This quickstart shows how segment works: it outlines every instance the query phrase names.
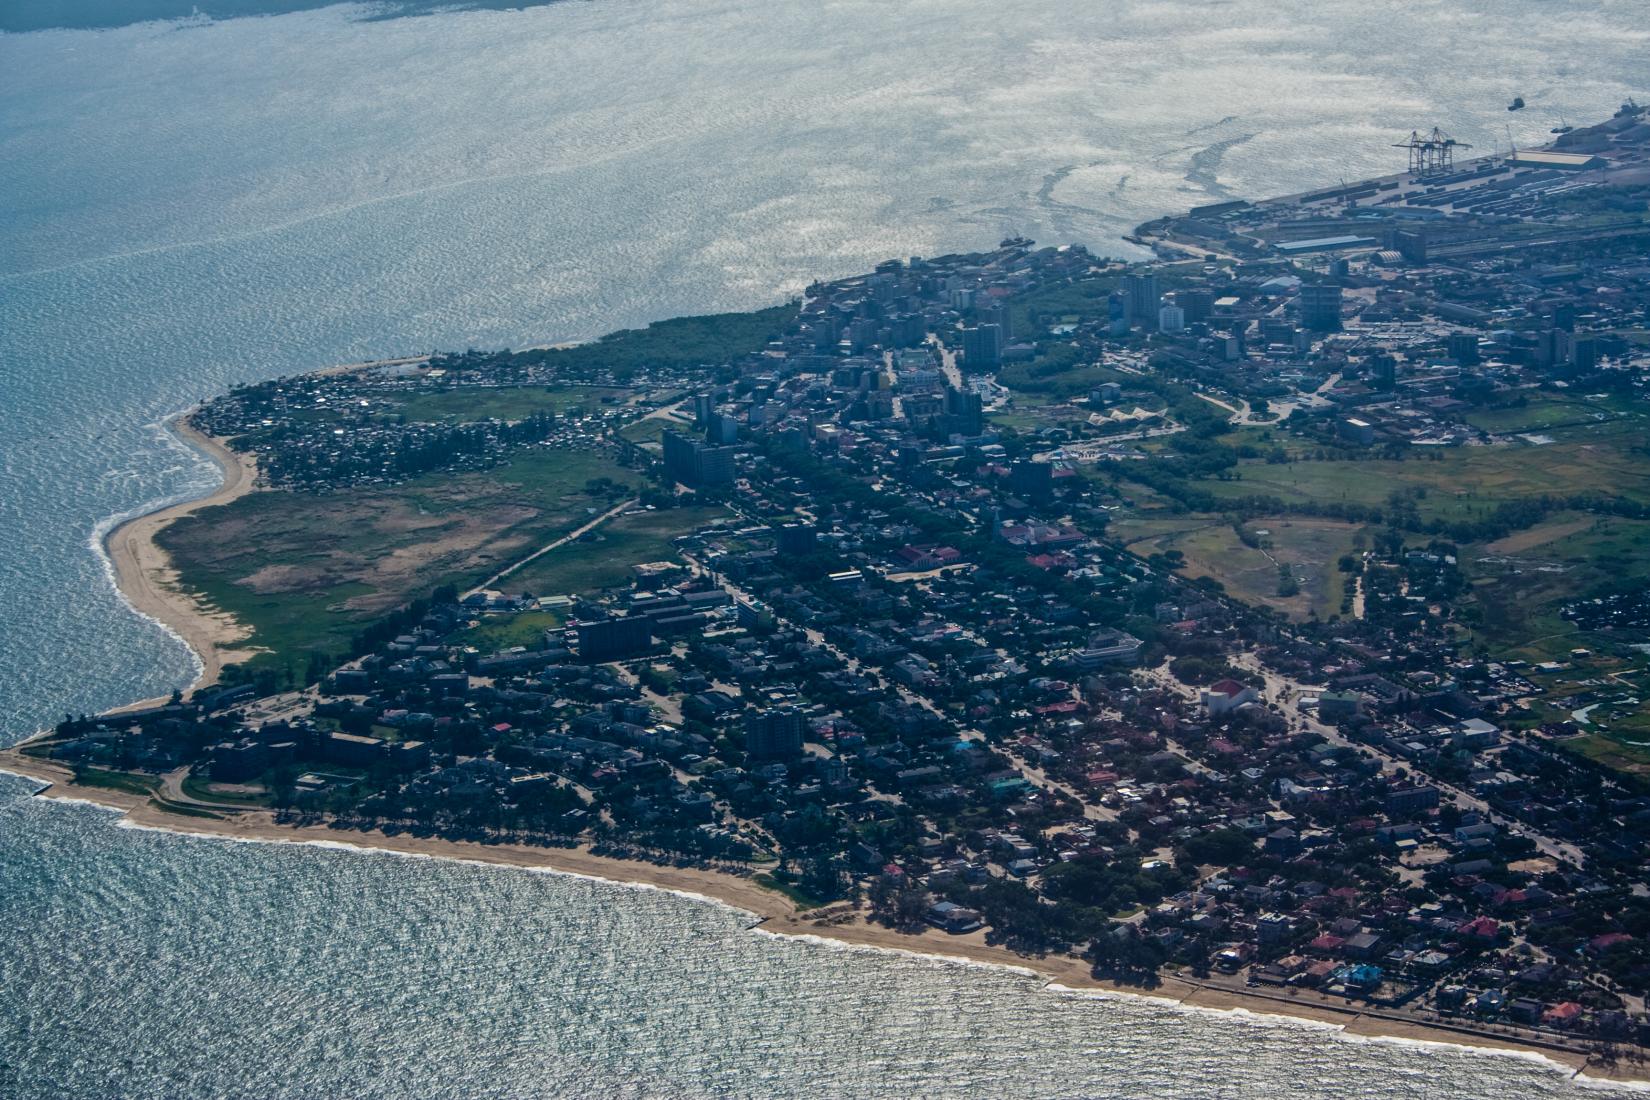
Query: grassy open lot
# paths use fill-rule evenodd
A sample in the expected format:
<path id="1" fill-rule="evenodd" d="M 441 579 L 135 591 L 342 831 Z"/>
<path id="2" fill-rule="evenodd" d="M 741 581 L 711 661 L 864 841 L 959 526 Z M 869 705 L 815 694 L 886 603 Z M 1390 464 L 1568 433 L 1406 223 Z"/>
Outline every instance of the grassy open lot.
<path id="1" fill-rule="evenodd" d="M 994 425 L 1020 432 L 1035 432 L 1048 425 L 1035 406 L 1025 407 L 1017 406 L 1010 409 L 1000 409 L 989 414 L 988 419 Z"/>
<path id="2" fill-rule="evenodd" d="M 1044 346 L 1044 353 L 1029 362 L 1006 364 L 996 375 L 997 381 L 1014 392 L 1017 406 L 1026 406 L 1085 397 L 1102 383 L 1115 382 L 1127 385 L 1131 380 L 1130 376 L 1103 365 L 1086 361 L 1071 346 L 1055 342 Z"/>
<path id="3" fill-rule="evenodd" d="M 1016 336 L 1032 331 L 1031 319 L 1034 314 L 1046 324 L 1102 319 L 1108 316 L 1108 296 L 1120 282 L 1115 276 L 1047 286 L 1030 293 L 1016 296 L 1009 307 Z"/>
<path id="4" fill-rule="evenodd" d="M 732 514 L 720 506 L 679 508 L 628 514 L 611 520 L 573 542 L 548 553 L 509 577 L 504 586 L 511 591 L 525 591 L 540 595 L 588 593 L 630 582 L 634 565 L 655 561 L 678 560 L 672 540 Z"/>
<path id="5" fill-rule="evenodd" d="M 1601 642 L 1558 615 L 1562 604 L 1604 586 L 1639 579 L 1650 585 L 1650 521 L 1565 512 L 1557 514 L 1541 524 L 1490 543 L 1461 548 L 1461 565 L 1472 581 L 1474 598 L 1484 620 L 1477 632 L 1493 653 L 1538 661 L 1561 658 L 1576 646 L 1592 648 Z"/>
<path id="6" fill-rule="evenodd" d="M 523 452 L 510 463 L 487 472 L 433 475 L 386 489 L 359 489 L 318 496 L 283 492 L 257 492 L 225 505 L 200 511 L 163 531 L 159 540 L 179 570 L 180 583 L 253 630 L 247 644 L 260 651 L 247 667 L 291 668 L 301 676 L 312 651 L 335 657 L 365 624 L 444 583 L 472 584 L 582 523 L 611 504 L 611 496 L 586 493 L 586 482 L 606 477 L 619 486 L 632 485 L 638 477 L 604 453 L 540 449 Z"/>
<path id="7" fill-rule="evenodd" d="M 249 789 L 249 785 L 216 783 L 192 772 L 183 778 L 181 788 L 185 795 L 204 802 L 216 802 L 232 805 L 254 807 L 269 806 L 273 801 L 273 796 L 266 790 Z"/>
<path id="8" fill-rule="evenodd" d="M 76 768 L 74 777 L 76 783 L 143 796 L 153 794 L 159 785 L 158 777 L 93 767 Z"/>
<path id="9" fill-rule="evenodd" d="M 1482 430 L 1493 433 L 1525 432 L 1538 431 L 1561 426 L 1594 423 L 1615 418 L 1621 411 L 1619 400 L 1607 397 L 1591 397 L 1575 394 L 1534 391 L 1525 395 L 1526 405 L 1478 410 L 1466 415 L 1467 422 Z"/>
<path id="10" fill-rule="evenodd" d="M 414 394 L 401 401 L 398 412 L 410 421 L 465 423 L 490 419 L 515 421 L 542 412 L 563 413 L 576 407 L 588 412 L 623 402 L 633 391 L 621 388 L 589 386 L 525 387 L 488 387 L 464 386 Z"/>
<path id="11" fill-rule="evenodd" d="M 639 444 L 659 443 L 666 430 L 673 427 L 682 432 L 691 431 L 691 418 L 680 419 L 666 416 L 655 416 L 636 420 L 620 429 L 619 434 L 629 441 Z"/>
<path id="12" fill-rule="evenodd" d="M 1109 533 L 1124 540 L 1131 552 L 1144 556 L 1178 549 L 1184 556 L 1183 576 L 1216 578 L 1235 598 L 1275 608 L 1294 619 L 1326 618 L 1339 613 L 1347 577 L 1336 568 L 1340 556 L 1353 552 L 1359 541 L 1360 525 L 1321 519 L 1270 517 L 1252 521 L 1246 528 L 1258 537 L 1259 547 L 1247 546 L 1230 524 L 1216 516 L 1184 516 L 1169 518 L 1130 519 L 1113 522 Z M 1279 596 L 1280 565 L 1288 566 L 1300 589 L 1292 596 Z"/>
<path id="13" fill-rule="evenodd" d="M 1541 446 L 1519 443 L 1440 450 L 1437 458 L 1416 457 L 1400 461 L 1355 461 L 1313 460 L 1274 464 L 1256 460 L 1240 463 L 1235 480 L 1204 480 L 1197 484 L 1217 497 L 1234 500 L 1253 495 L 1274 496 L 1286 505 L 1347 503 L 1379 508 L 1397 489 L 1419 492 L 1415 507 L 1422 519 L 1475 520 L 1489 516 L 1501 503 L 1545 495 L 1606 491 L 1650 504 L 1650 463 L 1630 449 L 1643 443 L 1643 430 L 1625 421 L 1551 430 L 1555 442 Z"/>
<path id="14" fill-rule="evenodd" d="M 1172 548 L 1174 539 L 1195 530 L 1221 522 L 1219 518 L 1203 514 L 1159 515 L 1153 510 L 1113 520 L 1107 527 L 1108 534 L 1119 539 L 1133 552 L 1145 556 Z"/>
<path id="15" fill-rule="evenodd" d="M 1631 740 L 1619 735 L 1604 733 L 1589 733 L 1559 742 L 1562 747 L 1618 771 L 1650 778 L 1650 732 Z"/>
<path id="16" fill-rule="evenodd" d="M 545 631 L 562 626 L 565 622 L 562 616 L 550 611 L 531 611 L 510 615 L 485 616 L 477 625 L 455 635 L 453 640 L 458 644 L 474 646 L 481 653 L 490 654 L 518 646 L 533 648 L 539 647 Z"/>

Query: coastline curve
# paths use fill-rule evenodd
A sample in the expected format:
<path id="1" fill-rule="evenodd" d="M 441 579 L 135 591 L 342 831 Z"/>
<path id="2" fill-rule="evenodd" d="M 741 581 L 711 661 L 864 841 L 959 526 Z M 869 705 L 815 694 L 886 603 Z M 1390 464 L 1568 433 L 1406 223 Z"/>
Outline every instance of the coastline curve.
<path id="1" fill-rule="evenodd" d="M 249 635 L 247 628 L 228 614 L 210 607 L 180 588 L 170 558 L 155 539 L 172 522 L 202 509 L 230 502 L 254 490 L 258 473 L 254 459 L 231 450 L 225 443 L 188 423 L 194 406 L 161 421 L 161 428 L 192 453 L 207 458 L 220 470 L 219 487 L 204 495 L 167 502 L 120 519 L 105 532 L 94 532 L 91 542 L 121 600 L 136 614 L 150 621 L 183 643 L 192 654 L 196 672 L 186 692 L 216 684 L 225 666 L 251 655 L 251 650 L 239 648 Z M 130 702 L 109 713 L 119 713 L 165 702 L 164 696 Z"/>

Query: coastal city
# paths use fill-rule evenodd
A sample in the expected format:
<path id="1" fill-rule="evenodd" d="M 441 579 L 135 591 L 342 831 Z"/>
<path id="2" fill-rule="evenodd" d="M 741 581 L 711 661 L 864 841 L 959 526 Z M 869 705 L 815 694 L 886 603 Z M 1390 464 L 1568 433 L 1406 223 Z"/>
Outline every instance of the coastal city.
<path id="1" fill-rule="evenodd" d="M 1066 960 L 1117 988 L 1217 990 L 1278 1012 L 1335 1012 L 1616 1063 L 1639 1062 L 1650 1030 L 1650 111 L 1630 103 L 1599 125 L 1560 128 L 1551 147 L 1471 159 L 1440 129 L 1395 136 L 1394 176 L 1281 199 L 1220 202 L 1139 226 L 1132 260 L 1012 237 L 986 253 L 893 259 L 764 311 L 674 320 L 577 346 L 449 353 L 245 385 L 191 413 L 188 425 L 255 469 L 256 488 L 157 529 L 176 595 L 225 627 L 216 682 L 108 715 L 75 715 L 7 756 L 8 765 L 139 799 L 190 827 L 254 817 L 356 837 L 431 837 L 683 867 L 768 890 L 819 936 L 886 929 L 936 952 Z"/>

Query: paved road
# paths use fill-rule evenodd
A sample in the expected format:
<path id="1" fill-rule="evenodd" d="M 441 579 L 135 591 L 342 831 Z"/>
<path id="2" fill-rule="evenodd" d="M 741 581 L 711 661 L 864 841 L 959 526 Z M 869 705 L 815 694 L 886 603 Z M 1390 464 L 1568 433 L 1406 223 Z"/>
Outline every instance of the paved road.
<path id="1" fill-rule="evenodd" d="M 577 539 L 603 523 L 638 503 L 637 499 L 628 499 L 598 516 L 576 529 L 544 546 L 510 565 L 464 593 L 462 597 L 467 597 L 492 587 L 498 582 L 545 554 Z"/>
<path id="2" fill-rule="evenodd" d="M 1460 808 L 1478 813 L 1498 827 L 1512 834 L 1528 837 L 1543 855 L 1579 866 L 1584 864 L 1584 854 L 1579 847 L 1536 832 L 1530 826 L 1495 811 L 1481 798 L 1419 770 L 1412 764 L 1370 745 L 1351 741 L 1298 705 L 1303 695 L 1321 690 L 1304 684 L 1265 667 L 1252 655 L 1246 654 L 1233 659 L 1233 664 L 1262 676 L 1264 683 L 1264 693 L 1269 702 L 1302 727 L 1320 735 L 1333 744 L 1354 749 L 1377 759 L 1384 774 L 1391 775 L 1402 769 L 1439 788 Z M 1158 671 L 1171 679 L 1165 667 Z"/>

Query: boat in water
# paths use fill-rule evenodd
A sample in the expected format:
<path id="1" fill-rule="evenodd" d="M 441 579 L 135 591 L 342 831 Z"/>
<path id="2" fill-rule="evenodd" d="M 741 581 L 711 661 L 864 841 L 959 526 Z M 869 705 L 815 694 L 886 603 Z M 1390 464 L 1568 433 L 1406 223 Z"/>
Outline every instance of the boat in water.
<path id="1" fill-rule="evenodd" d="M 1517 111 L 1525 108 L 1525 100 L 1521 97 L 1515 97 L 1507 109 L 1510 111 Z"/>

